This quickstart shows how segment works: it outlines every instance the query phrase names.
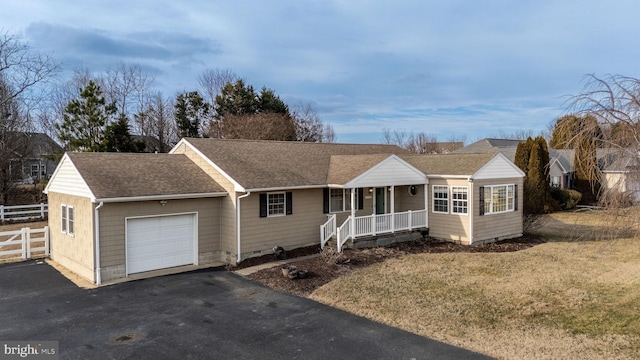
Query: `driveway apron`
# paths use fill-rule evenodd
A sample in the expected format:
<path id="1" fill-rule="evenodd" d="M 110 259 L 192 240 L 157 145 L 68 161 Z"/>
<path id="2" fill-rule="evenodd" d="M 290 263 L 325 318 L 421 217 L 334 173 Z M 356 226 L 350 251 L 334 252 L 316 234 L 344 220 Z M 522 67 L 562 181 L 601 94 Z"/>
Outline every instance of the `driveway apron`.
<path id="1" fill-rule="evenodd" d="M 391 359 L 487 359 L 485 356 L 438 342 L 335 309 L 304 298 L 272 290 L 238 275 L 222 270 L 204 270 L 130 282 L 88 290 L 78 288 L 46 263 L 33 261 L 0 266 L 0 341 L 59 341 L 60 359 Z"/>

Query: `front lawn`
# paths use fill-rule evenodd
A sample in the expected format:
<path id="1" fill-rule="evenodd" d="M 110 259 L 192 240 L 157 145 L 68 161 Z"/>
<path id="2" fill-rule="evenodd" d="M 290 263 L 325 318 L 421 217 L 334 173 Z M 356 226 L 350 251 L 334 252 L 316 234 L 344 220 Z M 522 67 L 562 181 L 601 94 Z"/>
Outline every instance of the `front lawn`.
<path id="1" fill-rule="evenodd" d="M 603 212 L 580 213 L 559 213 L 548 216 L 540 232 L 552 241 L 522 251 L 503 253 L 432 253 L 416 254 L 388 260 L 337 279 L 311 293 L 311 298 L 335 307 L 422 335 L 503 359 L 579 358 L 584 359 L 619 358 L 637 358 L 640 348 L 640 238 L 611 238 L 624 235 L 622 223 L 625 217 L 606 220 Z M 605 237 L 611 240 L 592 240 Z"/>

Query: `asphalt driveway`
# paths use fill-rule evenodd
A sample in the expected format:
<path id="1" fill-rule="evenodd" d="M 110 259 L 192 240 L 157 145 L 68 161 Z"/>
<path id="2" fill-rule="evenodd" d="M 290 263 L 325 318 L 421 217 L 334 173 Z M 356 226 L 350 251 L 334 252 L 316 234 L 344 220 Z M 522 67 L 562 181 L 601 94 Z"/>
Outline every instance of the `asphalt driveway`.
<path id="1" fill-rule="evenodd" d="M 91 290 L 79 289 L 46 263 L 32 261 L 0 266 L 0 340 L 59 341 L 60 359 L 336 359 L 486 359 L 484 356 L 428 339 L 337 310 L 300 297 L 274 291 L 235 274 L 221 270 L 206 270 L 135 281 Z"/>

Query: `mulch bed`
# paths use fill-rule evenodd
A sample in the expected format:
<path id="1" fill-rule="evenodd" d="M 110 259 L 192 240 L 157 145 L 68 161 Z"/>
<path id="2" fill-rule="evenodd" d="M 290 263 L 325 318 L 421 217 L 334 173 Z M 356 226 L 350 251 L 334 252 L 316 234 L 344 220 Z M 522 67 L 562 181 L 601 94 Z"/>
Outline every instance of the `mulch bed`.
<path id="1" fill-rule="evenodd" d="M 426 253 L 440 253 L 463 252 L 469 253 L 486 252 L 512 252 L 526 249 L 545 242 L 541 237 L 526 235 L 520 238 L 506 240 L 488 244 L 471 246 L 445 242 L 438 242 L 428 239 L 397 243 L 390 246 L 356 250 L 352 249 L 346 249 L 340 254 L 330 251 L 321 252 L 319 245 L 291 250 L 286 253 L 289 259 L 312 254 L 323 254 L 318 257 L 293 263 L 298 269 L 306 270 L 308 276 L 303 279 L 293 279 L 283 276 L 281 267 L 277 266 L 256 272 L 247 276 L 277 290 L 289 292 L 302 296 L 307 296 L 319 287 L 339 277 L 361 268 L 393 258 L 409 254 Z M 245 260 L 229 270 L 235 270 L 274 261 L 275 259 L 272 254 Z"/>

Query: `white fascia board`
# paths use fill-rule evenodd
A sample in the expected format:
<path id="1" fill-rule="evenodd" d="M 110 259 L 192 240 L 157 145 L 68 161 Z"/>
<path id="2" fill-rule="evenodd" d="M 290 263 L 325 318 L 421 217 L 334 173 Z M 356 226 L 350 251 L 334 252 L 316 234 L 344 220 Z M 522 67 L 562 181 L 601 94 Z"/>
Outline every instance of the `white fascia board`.
<path id="1" fill-rule="evenodd" d="M 96 199 L 92 199 L 92 202 L 97 203 L 103 202 L 105 203 L 128 202 L 145 201 L 168 200 L 192 199 L 199 198 L 223 197 L 228 195 L 228 192 L 217 192 L 213 193 L 205 193 L 183 194 L 162 195 L 142 196 L 126 197 L 108 198 Z"/>
<path id="2" fill-rule="evenodd" d="M 93 203 L 96 198 L 92 191 L 84 179 L 81 174 L 77 169 L 70 158 L 66 151 L 48 182 L 47 185 L 43 191 L 43 193 L 48 194 L 52 185 L 55 183 L 55 177 L 59 176 L 59 172 L 63 167 L 63 165 L 67 163 L 71 166 L 82 182 L 88 191 L 88 197 Z M 86 197 L 85 195 L 81 195 L 77 193 L 68 191 L 57 191 L 58 193 L 75 196 Z"/>
<path id="3" fill-rule="evenodd" d="M 43 193 L 48 194 L 49 189 L 53 181 L 57 175 L 60 169 L 61 165 L 65 159 L 70 161 L 69 157 L 68 156 L 66 151 L 57 166 L 48 182 L 43 191 Z"/>
<path id="4" fill-rule="evenodd" d="M 439 179 L 470 179 L 471 177 L 471 175 L 448 175 L 432 174 L 428 174 L 427 176 L 428 178 Z"/>
<path id="5" fill-rule="evenodd" d="M 184 138 L 179 141 L 169 153 L 172 154 L 179 148 L 179 146 L 183 144 L 191 149 L 198 155 L 202 158 L 217 171 L 230 182 L 234 185 L 234 192 L 246 192 L 247 190 L 242 186 L 234 179 L 206 156 Z"/>
<path id="6" fill-rule="evenodd" d="M 266 192 L 277 191 L 296 190 L 313 189 L 317 189 L 327 187 L 327 185 L 323 184 L 321 185 L 314 185 L 294 186 L 280 187 L 260 188 L 256 188 L 248 189 L 240 191 L 238 192 Z"/>

